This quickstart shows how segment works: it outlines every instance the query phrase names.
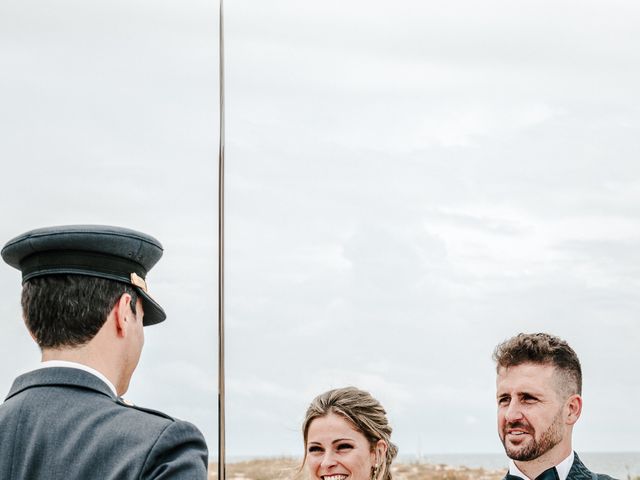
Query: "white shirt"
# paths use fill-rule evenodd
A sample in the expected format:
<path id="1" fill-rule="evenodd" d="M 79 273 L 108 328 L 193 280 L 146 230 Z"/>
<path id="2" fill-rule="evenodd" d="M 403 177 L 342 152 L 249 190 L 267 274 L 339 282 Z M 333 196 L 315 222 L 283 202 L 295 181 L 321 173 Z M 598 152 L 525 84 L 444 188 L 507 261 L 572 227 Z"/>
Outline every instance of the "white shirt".
<path id="1" fill-rule="evenodd" d="M 572 451 L 570 455 L 564 460 L 562 462 L 555 466 L 558 476 L 560 480 L 566 480 L 574 461 L 574 452 Z M 525 480 L 532 480 L 523 473 L 518 469 L 513 460 L 510 460 L 509 467 L 509 474 L 519 477 Z"/>
<path id="2" fill-rule="evenodd" d="M 110 389 L 116 397 L 118 397 L 117 392 L 115 387 L 109 379 L 104 375 L 100 372 L 86 365 L 74 362 L 69 361 L 57 360 L 51 360 L 47 361 L 41 362 L 37 369 L 56 367 L 73 368 L 80 369 L 92 374 L 104 382 Z"/>

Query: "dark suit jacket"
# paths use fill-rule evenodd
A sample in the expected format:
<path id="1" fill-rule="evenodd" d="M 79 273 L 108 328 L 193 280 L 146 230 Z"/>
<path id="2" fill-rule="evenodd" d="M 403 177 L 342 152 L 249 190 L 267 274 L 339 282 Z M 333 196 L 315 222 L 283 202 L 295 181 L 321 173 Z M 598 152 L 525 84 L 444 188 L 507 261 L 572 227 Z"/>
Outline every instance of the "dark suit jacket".
<path id="1" fill-rule="evenodd" d="M 53 367 L 36 370 L 16 378 L 5 401 L 0 407 L 0 480 L 89 479 L 119 480 L 130 479 L 173 479 L 205 480 L 207 476 L 207 448 L 202 434 L 190 423 L 174 419 L 162 413 L 127 405 L 117 398 L 106 384 L 90 373 L 72 368 Z"/>
<path id="2" fill-rule="evenodd" d="M 587 468 L 581 461 L 576 453 L 574 453 L 574 461 L 568 475 L 567 480 L 616 480 L 611 477 L 607 475 L 599 474 L 594 473 L 588 470 Z M 505 480 L 508 478 L 505 476 Z"/>

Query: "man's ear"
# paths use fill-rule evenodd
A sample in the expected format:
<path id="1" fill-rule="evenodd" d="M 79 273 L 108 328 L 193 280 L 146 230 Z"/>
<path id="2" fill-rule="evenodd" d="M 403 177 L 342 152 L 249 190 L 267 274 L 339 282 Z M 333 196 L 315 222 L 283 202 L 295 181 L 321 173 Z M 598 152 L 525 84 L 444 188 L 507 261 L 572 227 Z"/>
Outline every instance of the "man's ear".
<path id="1" fill-rule="evenodd" d="M 125 293 L 121 295 L 113 309 L 114 321 L 116 329 L 117 335 L 122 337 L 126 336 L 127 328 L 129 324 L 127 316 L 128 311 L 132 309 L 131 308 L 130 304 L 132 300 L 131 294 Z"/>
<path id="2" fill-rule="evenodd" d="M 574 394 L 567 398 L 566 403 L 565 402 L 567 415 L 566 416 L 566 424 L 572 425 L 576 423 L 579 418 L 581 414 L 582 406 L 582 397 L 578 394 Z"/>

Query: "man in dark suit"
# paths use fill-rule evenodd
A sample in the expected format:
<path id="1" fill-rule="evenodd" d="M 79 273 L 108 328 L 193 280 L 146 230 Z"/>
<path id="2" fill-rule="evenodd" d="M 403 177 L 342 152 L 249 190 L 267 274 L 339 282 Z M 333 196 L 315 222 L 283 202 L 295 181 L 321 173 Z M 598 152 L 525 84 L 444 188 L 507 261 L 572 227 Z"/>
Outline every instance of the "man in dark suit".
<path id="1" fill-rule="evenodd" d="M 520 334 L 498 345 L 494 353 L 497 369 L 498 432 L 506 453 L 511 460 L 505 480 L 613 480 L 608 476 L 590 472 L 572 449 L 572 430 L 582 411 L 582 378 L 581 365 L 575 352 L 563 339 L 544 333 Z"/>
<path id="2" fill-rule="evenodd" d="M 195 426 L 159 412 L 134 406 L 122 400 L 139 359 L 144 341 L 143 326 L 162 322 L 166 316 L 162 308 L 149 295 L 145 278 L 148 272 L 162 255 L 162 247 L 155 238 L 133 230 L 102 226 L 69 226 L 33 230 L 9 241 L 2 250 L 2 257 L 10 265 L 22 271 L 23 282 L 22 303 L 24 321 L 30 333 L 41 349 L 42 361 L 40 367 L 16 378 L 6 399 L 0 408 L 0 476 L 3 480 L 86 479 L 190 479 L 205 480 L 207 476 L 207 449 L 203 436 Z"/>

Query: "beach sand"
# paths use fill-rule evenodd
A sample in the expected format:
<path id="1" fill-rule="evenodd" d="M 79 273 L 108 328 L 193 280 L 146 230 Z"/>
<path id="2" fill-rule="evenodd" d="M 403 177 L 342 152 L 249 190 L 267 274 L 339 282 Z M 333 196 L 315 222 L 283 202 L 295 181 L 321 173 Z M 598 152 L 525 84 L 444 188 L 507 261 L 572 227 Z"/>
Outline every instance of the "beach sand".
<path id="1" fill-rule="evenodd" d="M 228 463 L 226 467 L 226 480 L 307 480 L 306 472 L 300 470 L 300 460 L 289 458 L 279 459 L 259 459 L 235 463 Z M 453 467 L 445 465 L 436 465 L 421 463 L 393 463 L 392 468 L 393 480 L 500 480 L 504 477 L 505 471 L 489 471 L 475 468 Z M 217 480 L 217 464 L 211 463 L 209 470 L 209 480 Z"/>

